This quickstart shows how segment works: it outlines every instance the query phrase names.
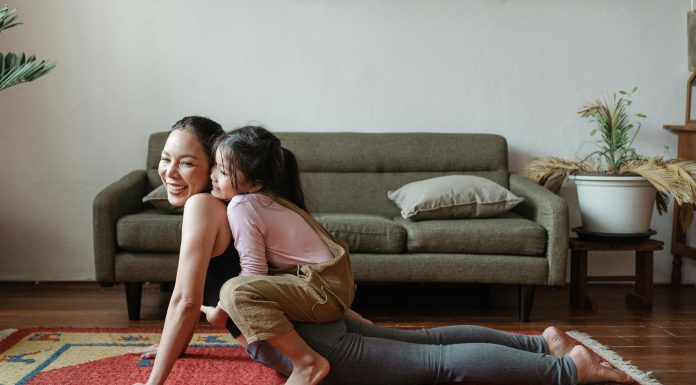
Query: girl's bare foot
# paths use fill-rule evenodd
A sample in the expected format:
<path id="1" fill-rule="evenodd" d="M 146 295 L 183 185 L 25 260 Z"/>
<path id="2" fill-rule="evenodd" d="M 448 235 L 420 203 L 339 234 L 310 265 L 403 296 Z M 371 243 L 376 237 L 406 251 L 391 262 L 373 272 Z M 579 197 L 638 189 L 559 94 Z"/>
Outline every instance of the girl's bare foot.
<path id="1" fill-rule="evenodd" d="M 600 364 L 599 360 L 595 358 L 589 350 L 583 346 L 577 345 L 571 349 L 567 356 L 571 358 L 576 366 L 577 378 L 577 383 L 580 384 L 602 382 L 606 382 L 629 383 L 635 381 L 624 372 Z"/>
<path id="2" fill-rule="evenodd" d="M 294 368 L 285 385 L 316 385 L 327 376 L 330 370 L 330 364 L 324 357 L 317 354 L 318 355 L 309 355 L 306 362 L 294 362 Z"/>
<path id="3" fill-rule="evenodd" d="M 549 350 L 549 355 L 560 356 L 564 356 L 572 349 L 574 345 L 569 342 L 565 337 L 565 334 L 561 330 L 554 326 L 550 326 L 545 329 L 542 335 L 546 342 Z"/>
<path id="4" fill-rule="evenodd" d="M 224 309 L 219 305 L 217 307 L 203 306 L 202 305 L 200 309 L 206 316 L 207 321 L 212 325 L 219 328 L 225 328 L 228 316 Z"/>

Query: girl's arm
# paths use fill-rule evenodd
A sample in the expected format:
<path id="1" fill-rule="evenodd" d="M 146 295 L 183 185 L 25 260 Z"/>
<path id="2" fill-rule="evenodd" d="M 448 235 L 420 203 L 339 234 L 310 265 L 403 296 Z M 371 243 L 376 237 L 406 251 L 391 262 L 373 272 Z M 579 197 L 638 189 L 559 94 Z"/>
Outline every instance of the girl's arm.
<path id="1" fill-rule="evenodd" d="M 208 194 L 197 194 L 188 199 L 185 206 L 182 228 L 182 240 L 175 285 L 167 312 L 166 318 L 153 369 L 148 380 L 147 385 L 160 385 L 164 383 L 180 353 L 184 350 L 199 317 L 199 311 L 202 301 L 205 277 L 217 235 L 220 229 L 221 223 L 226 227 L 224 205 Z"/>

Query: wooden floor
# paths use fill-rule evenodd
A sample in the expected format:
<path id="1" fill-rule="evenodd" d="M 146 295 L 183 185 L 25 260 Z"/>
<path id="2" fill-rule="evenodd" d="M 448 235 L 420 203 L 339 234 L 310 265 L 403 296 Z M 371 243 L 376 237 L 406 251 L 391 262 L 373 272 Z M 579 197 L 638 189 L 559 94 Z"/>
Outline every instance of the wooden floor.
<path id="1" fill-rule="evenodd" d="M 654 377 L 664 384 L 696 384 L 696 348 L 696 286 L 684 286 L 674 291 L 668 286 L 655 286 L 654 309 L 650 312 L 633 310 L 624 304 L 624 296 L 632 287 L 624 285 L 590 285 L 589 294 L 598 306 L 593 312 L 569 308 L 568 288 L 559 289 L 541 288 L 537 290 L 531 324 L 517 323 L 516 288 L 505 286 L 493 286 L 488 289 L 488 305 L 483 304 L 485 289 L 479 286 L 420 285 L 400 286 L 360 285 L 354 309 L 381 325 L 409 328 L 447 325 L 461 323 L 476 324 L 508 330 L 539 330 L 551 324 L 559 326 L 566 330 L 578 330 L 589 334 L 644 370 L 653 372 Z M 37 326 L 104 327 L 161 327 L 170 293 L 161 291 L 158 284 L 147 284 L 144 289 L 141 321 L 128 322 L 123 287 L 119 285 L 109 288 L 102 288 L 93 283 L 0 283 L 0 329 Z"/>

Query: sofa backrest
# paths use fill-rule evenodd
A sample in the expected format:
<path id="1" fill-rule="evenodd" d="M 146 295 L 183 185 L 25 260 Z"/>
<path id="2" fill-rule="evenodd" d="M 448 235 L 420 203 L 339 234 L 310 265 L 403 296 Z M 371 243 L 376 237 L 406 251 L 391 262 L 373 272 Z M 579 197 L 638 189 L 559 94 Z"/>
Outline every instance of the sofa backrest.
<path id="1" fill-rule="evenodd" d="M 407 183 L 443 175 L 460 174 L 478 175 L 492 180 L 508 188 L 508 169 L 507 146 L 504 136 L 484 134 L 400 133 L 317 133 L 283 132 L 277 134 L 286 147 L 295 153 L 301 168 L 308 209 L 313 212 L 330 213 L 366 213 L 390 216 L 399 215 L 399 210 L 387 197 L 387 191 L 397 189 Z"/>
<path id="2" fill-rule="evenodd" d="M 508 152 L 505 137 L 494 134 L 396 133 L 357 133 L 275 132 L 285 146 L 298 157 L 308 209 L 312 212 L 329 213 L 365 213 L 392 216 L 399 215 L 399 210 L 387 197 L 387 191 L 397 189 L 407 183 L 443 175 L 462 174 L 482 176 L 508 188 Z M 163 132 L 150 136 L 147 162 L 147 170 L 151 189 L 161 184 L 157 172 L 157 166 L 167 133 Z"/>

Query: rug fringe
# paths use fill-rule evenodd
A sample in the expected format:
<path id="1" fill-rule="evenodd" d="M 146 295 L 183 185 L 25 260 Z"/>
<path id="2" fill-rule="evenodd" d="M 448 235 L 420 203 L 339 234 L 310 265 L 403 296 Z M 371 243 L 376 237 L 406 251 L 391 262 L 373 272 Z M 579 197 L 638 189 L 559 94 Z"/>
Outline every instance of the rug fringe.
<path id="1" fill-rule="evenodd" d="M 0 341 L 1 341 L 8 337 L 15 332 L 19 330 L 17 329 L 3 329 L 5 330 L 0 330 Z"/>
<path id="2" fill-rule="evenodd" d="M 567 334 L 581 343 L 599 355 L 614 366 L 628 374 L 637 381 L 640 385 L 662 385 L 661 383 L 652 377 L 651 372 L 644 372 L 630 362 L 625 360 L 618 354 L 604 345 L 595 340 L 588 334 L 577 331 L 568 331 Z"/>

